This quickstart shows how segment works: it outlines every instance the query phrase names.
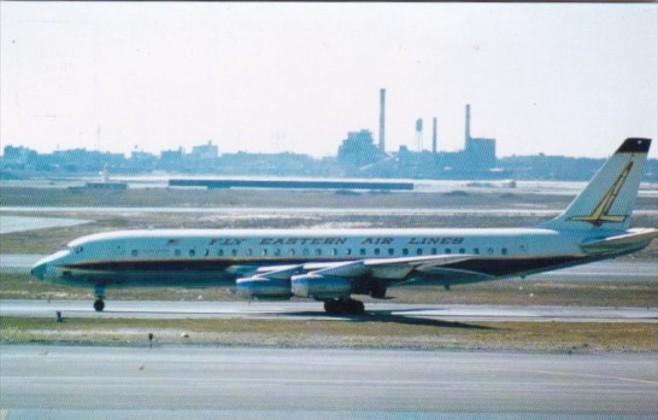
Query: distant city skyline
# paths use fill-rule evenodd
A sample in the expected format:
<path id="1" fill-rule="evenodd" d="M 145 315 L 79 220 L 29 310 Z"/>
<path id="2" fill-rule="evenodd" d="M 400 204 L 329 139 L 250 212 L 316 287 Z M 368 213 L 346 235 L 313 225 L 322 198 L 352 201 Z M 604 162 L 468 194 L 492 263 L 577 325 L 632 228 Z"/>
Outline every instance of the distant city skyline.
<path id="1" fill-rule="evenodd" d="M 4 3 L 0 4 L 0 139 L 3 145 L 21 145 L 43 152 L 80 147 L 129 154 L 135 146 L 151 154 L 181 146 L 188 150 L 211 139 L 221 154 L 242 151 L 270 153 L 288 151 L 316 156 L 334 155 L 349 131 L 369 129 L 377 140 L 379 132 L 379 88 L 386 88 L 386 150 L 397 151 L 401 144 L 415 150 L 415 120 L 425 119 L 424 147 L 431 150 L 431 118 L 437 116 L 439 151 L 454 151 L 464 148 L 464 104 L 471 103 L 472 136 L 497 139 L 497 156 L 537 154 L 606 157 L 625 137 L 658 137 L 658 4 L 393 4 L 145 3 Z M 655 143 L 650 157 L 657 156 Z"/>

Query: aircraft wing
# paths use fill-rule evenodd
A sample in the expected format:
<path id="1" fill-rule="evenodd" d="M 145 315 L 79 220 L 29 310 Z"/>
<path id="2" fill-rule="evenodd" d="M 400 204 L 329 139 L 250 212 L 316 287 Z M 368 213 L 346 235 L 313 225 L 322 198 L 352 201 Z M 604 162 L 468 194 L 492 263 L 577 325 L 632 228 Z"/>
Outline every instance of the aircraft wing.
<path id="1" fill-rule="evenodd" d="M 393 258 L 368 258 L 348 261 L 314 262 L 297 264 L 253 267 L 248 271 L 242 271 L 243 277 L 236 277 L 236 290 L 242 297 L 265 299 L 289 298 L 292 294 L 304 297 L 312 297 L 318 299 L 327 298 L 331 299 L 357 290 L 375 297 L 384 297 L 385 289 L 392 285 L 405 283 L 446 285 L 453 283 L 468 283 L 489 280 L 492 276 L 479 272 L 450 268 L 454 264 L 477 257 L 469 254 L 445 254 L 440 255 Z"/>
<path id="2" fill-rule="evenodd" d="M 259 277 L 277 279 L 290 278 L 294 275 L 303 274 L 313 274 L 347 278 L 356 278 L 368 275 L 377 278 L 391 280 L 402 280 L 414 271 L 422 273 L 434 273 L 443 266 L 467 260 L 473 257 L 467 254 L 445 254 L 443 255 L 418 256 L 395 258 L 362 259 L 349 261 L 327 262 L 312 262 L 294 265 L 262 266 L 258 268 L 254 274 Z"/>

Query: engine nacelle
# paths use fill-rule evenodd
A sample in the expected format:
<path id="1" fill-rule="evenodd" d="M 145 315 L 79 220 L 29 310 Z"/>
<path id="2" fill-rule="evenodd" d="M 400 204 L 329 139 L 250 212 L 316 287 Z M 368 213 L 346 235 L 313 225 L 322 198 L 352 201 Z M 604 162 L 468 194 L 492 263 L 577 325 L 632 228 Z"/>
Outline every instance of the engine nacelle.
<path id="1" fill-rule="evenodd" d="M 317 299 L 334 299 L 349 296 L 352 290 L 352 284 L 350 280 L 340 277 L 325 276 L 317 274 L 306 274 L 302 275 L 293 276 L 291 280 L 291 290 L 294 295 L 302 297 L 311 297 Z"/>
<path id="2" fill-rule="evenodd" d="M 246 278 L 239 278 L 236 282 L 236 294 L 244 299 L 275 300 L 286 300 L 290 299 L 292 295 L 291 290 L 291 284 L 290 280 L 263 278 L 265 277 L 250 277 Z"/>

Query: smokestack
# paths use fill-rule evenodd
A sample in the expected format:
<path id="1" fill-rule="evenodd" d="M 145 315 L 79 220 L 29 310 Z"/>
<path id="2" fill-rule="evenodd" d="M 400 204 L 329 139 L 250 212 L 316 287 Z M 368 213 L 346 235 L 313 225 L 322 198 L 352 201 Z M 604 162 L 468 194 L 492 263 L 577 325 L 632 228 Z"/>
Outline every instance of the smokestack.
<path id="1" fill-rule="evenodd" d="M 435 154 L 437 153 L 437 118 L 433 116 L 433 122 L 432 141 L 432 153 Z"/>
<path id="2" fill-rule="evenodd" d="M 423 126 L 423 122 L 422 118 L 418 118 L 416 121 L 416 148 L 418 152 L 422 152 L 423 148 L 422 139 Z"/>
<path id="3" fill-rule="evenodd" d="M 385 99 L 386 91 L 383 87 L 380 90 L 380 107 L 379 130 L 379 148 L 381 152 L 385 153 Z"/>
<path id="4" fill-rule="evenodd" d="M 466 108 L 465 127 L 465 148 L 468 149 L 470 144 L 471 135 L 470 134 L 470 104 L 466 104 Z"/>

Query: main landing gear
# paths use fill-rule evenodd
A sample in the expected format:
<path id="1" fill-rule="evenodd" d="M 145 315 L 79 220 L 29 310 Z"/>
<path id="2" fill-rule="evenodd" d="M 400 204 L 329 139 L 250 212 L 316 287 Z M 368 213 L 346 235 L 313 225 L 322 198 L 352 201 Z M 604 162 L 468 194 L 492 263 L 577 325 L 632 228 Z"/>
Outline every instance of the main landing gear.
<path id="1" fill-rule="evenodd" d="M 105 288 L 102 286 L 96 286 L 95 289 L 95 293 L 96 299 L 93 304 L 94 310 L 97 312 L 102 312 L 105 306 L 104 300 L 105 294 Z"/>
<path id="2" fill-rule="evenodd" d="M 356 315 L 360 315 L 364 314 L 365 310 L 363 302 L 348 298 L 346 299 L 335 299 L 329 300 L 324 302 L 324 307 L 325 311 L 329 314 L 339 314 Z"/>

